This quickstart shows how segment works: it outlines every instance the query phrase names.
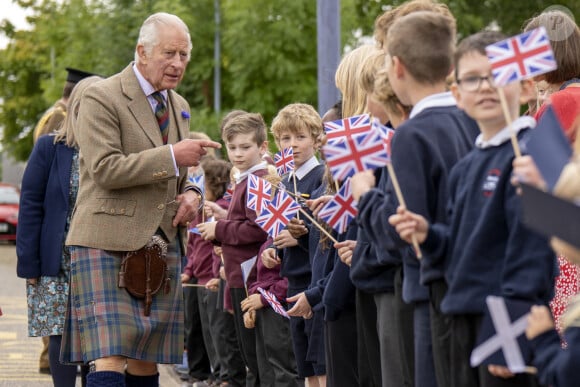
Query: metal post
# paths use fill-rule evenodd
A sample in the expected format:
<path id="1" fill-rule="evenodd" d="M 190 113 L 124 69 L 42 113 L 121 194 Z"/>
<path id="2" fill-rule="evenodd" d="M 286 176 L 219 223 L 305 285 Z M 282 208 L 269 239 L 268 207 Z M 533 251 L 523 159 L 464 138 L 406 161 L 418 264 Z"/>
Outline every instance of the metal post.
<path id="1" fill-rule="evenodd" d="M 220 4 L 219 0 L 214 0 L 215 28 L 214 53 L 214 110 L 216 115 L 219 116 L 221 112 L 221 59 L 220 36 Z"/>
<path id="2" fill-rule="evenodd" d="M 340 61 L 341 46 L 340 39 L 340 0 L 317 0 L 317 53 L 318 61 L 318 110 L 321 115 L 323 114 L 340 99 L 340 94 L 335 85 L 334 79 L 336 70 Z"/>

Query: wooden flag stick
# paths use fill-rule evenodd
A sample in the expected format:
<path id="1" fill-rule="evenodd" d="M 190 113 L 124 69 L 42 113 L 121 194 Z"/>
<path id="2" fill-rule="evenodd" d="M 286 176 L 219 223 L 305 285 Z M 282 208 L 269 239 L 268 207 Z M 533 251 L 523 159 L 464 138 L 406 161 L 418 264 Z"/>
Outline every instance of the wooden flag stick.
<path id="1" fill-rule="evenodd" d="M 400 187 L 394 170 L 392 164 L 388 161 L 387 167 L 391 180 L 395 189 L 396 195 L 399 202 L 405 209 L 407 208 Z M 420 259 L 422 258 L 422 254 L 415 234 L 412 234 L 412 242 L 417 258 Z"/>
<path id="2" fill-rule="evenodd" d="M 191 284 L 186 283 L 182 284 L 182 287 L 194 287 L 205 288 L 205 285 L 197 284 Z"/>
<path id="3" fill-rule="evenodd" d="M 517 134 L 515 132 L 512 127 L 512 118 L 508 107 L 506 98 L 502 87 L 498 87 L 497 90 L 500 100 L 504 115 L 509 129 L 512 146 L 516 157 L 521 157 L 521 153 L 518 142 L 517 138 Z"/>
<path id="4" fill-rule="evenodd" d="M 321 225 L 305 211 L 301 208 L 299 211 L 314 225 L 322 232 L 327 236 L 335 243 L 338 243 L 338 241 Z"/>
<path id="5" fill-rule="evenodd" d="M 295 171 L 294 170 L 292 174 L 293 178 L 294 192 L 295 197 L 298 197 L 297 184 Z M 296 214 L 297 219 L 300 220 L 299 216 L 299 212 L 298 214 Z"/>

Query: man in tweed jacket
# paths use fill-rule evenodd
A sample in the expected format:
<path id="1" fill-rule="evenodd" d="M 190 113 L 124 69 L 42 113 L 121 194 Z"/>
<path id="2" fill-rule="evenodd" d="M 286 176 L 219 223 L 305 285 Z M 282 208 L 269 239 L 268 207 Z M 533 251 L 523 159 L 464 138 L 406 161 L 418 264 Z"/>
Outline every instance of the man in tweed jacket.
<path id="1" fill-rule="evenodd" d="M 189 107 L 186 101 L 172 90 L 180 83 L 190 58 L 191 41 L 187 26 L 175 15 L 160 13 L 150 16 L 141 27 L 135 53 L 135 61 L 119 73 L 94 85 L 83 94 L 75 135 L 80 145 L 80 188 L 67 240 L 71 250 L 71 305 L 64 336 L 62 362 L 94 362 L 96 371 L 89 374 L 86 386 L 158 386 L 157 363 L 177 363 L 181 361 L 183 342 L 182 292 L 179 283 L 182 232 L 198 211 L 202 194 L 187 181 L 187 167 L 197 165 L 204 152 L 203 147 L 220 147 L 216 142 L 189 139 Z M 169 294 L 161 291 L 154 297 L 149 316 L 144 316 L 142 300 L 135 299 L 117 285 L 117 272 L 124 252 L 136 250 L 146 245 L 154 234 L 162 236 L 168 243 L 167 262 L 172 285 Z M 165 144 L 156 113 L 161 104 L 168 113 L 168 126 Z"/>

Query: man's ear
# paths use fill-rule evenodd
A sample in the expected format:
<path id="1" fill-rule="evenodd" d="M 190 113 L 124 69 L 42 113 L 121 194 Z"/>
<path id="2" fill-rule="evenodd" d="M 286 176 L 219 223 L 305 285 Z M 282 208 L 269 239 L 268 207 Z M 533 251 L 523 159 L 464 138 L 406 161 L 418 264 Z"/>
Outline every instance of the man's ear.
<path id="1" fill-rule="evenodd" d="M 147 59 L 147 57 L 145 49 L 143 45 L 142 44 L 138 44 L 136 49 L 141 63 L 146 63 Z"/>
<path id="2" fill-rule="evenodd" d="M 530 79 L 525 79 L 527 80 L 523 80 L 520 82 L 521 88 L 520 97 L 519 101 L 520 105 L 523 105 L 536 98 L 536 91 L 535 84 L 534 80 Z"/>

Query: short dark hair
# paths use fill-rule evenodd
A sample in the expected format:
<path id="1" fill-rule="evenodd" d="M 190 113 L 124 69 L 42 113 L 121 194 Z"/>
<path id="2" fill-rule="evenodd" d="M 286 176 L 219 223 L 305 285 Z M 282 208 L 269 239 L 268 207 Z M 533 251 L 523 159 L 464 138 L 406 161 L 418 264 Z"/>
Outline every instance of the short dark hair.
<path id="1" fill-rule="evenodd" d="M 442 14 L 429 11 L 418 11 L 397 19 L 389 29 L 387 39 L 387 51 L 391 57 L 398 57 L 405 67 L 416 81 L 423 84 L 433 84 L 445 80 L 451 69 L 455 40 L 454 20 Z"/>
<path id="2" fill-rule="evenodd" d="M 212 158 L 213 159 L 206 159 L 201 161 L 201 166 L 204 172 L 205 179 L 204 177 L 206 187 L 214 194 L 216 200 L 222 197 L 226 191 L 227 187 L 230 182 L 230 172 L 232 165 L 228 162 L 224 160 Z"/>
<path id="3" fill-rule="evenodd" d="M 233 137 L 240 134 L 253 134 L 255 142 L 260 146 L 266 141 L 267 135 L 267 126 L 261 114 L 257 113 L 245 113 L 236 116 L 228 120 L 224 126 L 222 134 L 222 139 L 226 142 L 232 140 Z"/>
<path id="4" fill-rule="evenodd" d="M 455 51 L 453 59 L 455 75 L 456 80 L 459 72 L 459 62 L 466 54 L 476 52 L 486 56 L 486 52 L 485 50 L 486 46 L 490 45 L 507 38 L 503 33 L 487 30 L 476 33 L 465 38 L 459 43 Z"/>

